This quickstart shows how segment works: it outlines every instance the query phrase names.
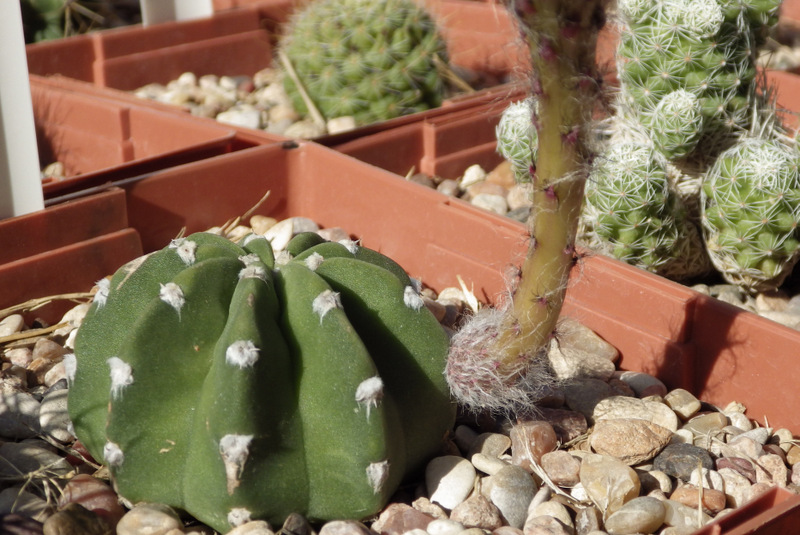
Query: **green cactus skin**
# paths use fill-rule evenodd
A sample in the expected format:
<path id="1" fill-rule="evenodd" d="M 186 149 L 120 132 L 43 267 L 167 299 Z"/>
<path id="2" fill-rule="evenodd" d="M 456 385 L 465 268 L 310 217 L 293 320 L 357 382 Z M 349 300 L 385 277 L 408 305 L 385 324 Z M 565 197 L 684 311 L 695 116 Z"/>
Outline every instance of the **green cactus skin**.
<path id="1" fill-rule="evenodd" d="M 417 470 L 441 447 L 441 441 L 454 422 L 454 408 L 442 373 L 450 340 L 403 273 L 384 268 L 397 265 L 376 252 L 350 244 L 319 243 L 305 235 L 287 247 L 299 256 L 277 265 L 267 240 L 250 236 L 237 245 L 213 234 L 199 232 L 120 269 L 99 292 L 77 335 L 68 406 L 76 434 L 94 456 L 108 464 L 117 491 L 129 501 L 162 502 L 185 511 L 222 533 L 252 518 L 278 523 L 296 511 L 313 520 L 364 518 L 380 510 L 405 477 Z"/>
<path id="2" fill-rule="evenodd" d="M 434 21 L 411 0 L 316 0 L 294 16 L 280 46 L 286 54 L 311 100 L 326 119 L 342 116 L 353 116 L 358 124 L 367 124 L 437 107 L 441 104 L 445 81 L 437 69 L 435 57 L 446 63 L 447 58 L 446 45 L 438 33 Z M 289 76 L 284 76 L 284 85 L 296 109 L 302 113 L 308 112 L 299 91 Z"/>
<path id="3" fill-rule="evenodd" d="M 530 47 L 533 69 L 533 93 L 538 105 L 533 121 L 538 142 L 538 152 L 535 172 L 532 176 L 532 212 L 529 220 L 530 244 L 510 306 L 500 311 L 491 310 L 460 330 L 453 339 L 446 372 L 451 389 L 461 403 L 476 410 L 513 411 L 529 406 L 545 379 L 539 375 L 541 358 L 554 333 L 565 295 L 569 273 L 575 262 L 575 240 L 591 153 L 587 144 L 592 116 L 598 95 L 595 59 L 597 35 L 605 20 L 605 0 L 520 0 L 513 4 Z"/>
<path id="4" fill-rule="evenodd" d="M 611 148 L 595 161 L 586 187 L 586 203 L 582 218 L 589 228 L 589 243 L 593 248 L 628 263 L 673 279 L 682 280 L 709 273 L 711 266 L 698 230 L 688 218 L 688 213 L 680 198 L 671 188 L 667 161 L 650 145 L 630 141 L 611 144 Z"/>
<path id="5" fill-rule="evenodd" d="M 534 168 L 537 157 L 538 145 L 536 130 L 532 122 L 535 112 L 535 100 L 531 97 L 524 100 L 510 104 L 504 111 L 496 128 L 497 150 L 505 159 L 509 160 L 516 183 L 531 183 L 531 172 Z"/>
<path id="6" fill-rule="evenodd" d="M 800 233 L 798 226 L 800 219 L 800 151 L 774 140 L 746 137 L 722 154 L 709 172 L 703 186 L 702 197 L 704 209 L 703 224 L 710 256 L 715 266 L 728 281 L 756 291 L 776 289 L 790 272 L 800 256 Z"/>

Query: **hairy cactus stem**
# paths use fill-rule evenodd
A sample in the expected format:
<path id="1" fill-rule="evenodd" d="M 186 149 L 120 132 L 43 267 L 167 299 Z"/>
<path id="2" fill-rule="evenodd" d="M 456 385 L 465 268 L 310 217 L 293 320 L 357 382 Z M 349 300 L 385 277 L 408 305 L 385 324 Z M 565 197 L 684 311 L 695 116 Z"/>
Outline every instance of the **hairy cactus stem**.
<path id="1" fill-rule="evenodd" d="M 516 12 L 527 33 L 534 71 L 533 86 L 537 89 L 538 107 L 534 123 L 538 136 L 538 155 L 533 192 L 533 209 L 528 222 L 531 244 L 515 294 L 508 325 L 514 327 L 503 329 L 499 347 L 505 348 L 500 360 L 503 366 L 518 367 L 519 355 L 529 355 L 547 343 L 555 327 L 562 307 L 570 269 L 574 264 L 574 245 L 581 208 L 590 152 L 586 144 L 586 132 L 597 98 L 597 85 L 582 82 L 596 77 L 595 55 L 598 30 L 604 24 L 607 0 L 531 0 L 515 3 Z"/>

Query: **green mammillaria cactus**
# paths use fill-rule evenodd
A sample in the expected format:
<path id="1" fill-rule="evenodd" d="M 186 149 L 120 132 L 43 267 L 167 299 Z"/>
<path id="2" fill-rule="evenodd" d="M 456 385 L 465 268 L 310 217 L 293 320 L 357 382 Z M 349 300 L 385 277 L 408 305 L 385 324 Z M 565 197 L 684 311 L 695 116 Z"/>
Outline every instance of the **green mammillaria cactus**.
<path id="1" fill-rule="evenodd" d="M 688 219 L 687 211 L 681 199 L 671 188 L 667 161 L 650 145 L 630 141 L 613 144 L 603 157 L 595 160 L 586 188 L 586 203 L 583 214 L 584 221 L 589 228 L 590 245 L 623 261 L 671 278 L 684 279 L 707 273 L 711 268 L 698 230 Z"/>
<path id="2" fill-rule="evenodd" d="M 532 121 L 535 114 L 535 100 L 530 97 L 521 101 L 510 104 L 504 111 L 496 128 L 497 150 L 504 158 L 510 162 L 515 181 L 519 183 L 530 183 L 537 156 L 538 143 L 536 131 Z"/>
<path id="3" fill-rule="evenodd" d="M 70 379 L 69 410 L 77 436 L 95 457 L 107 463 L 117 490 L 126 500 L 164 503 L 185 511 L 222 533 L 252 518 L 279 523 L 293 511 L 312 519 L 363 518 L 379 511 L 404 478 L 421 467 L 441 446 L 441 441 L 454 422 L 454 410 L 443 374 L 449 338 L 425 305 L 408 276 L 391 259 L 353 243 L 322 243 L 301 234 L 286 248 L 295 255 L 277 264 L 268 241 L 252 234 L 237 244 L 210 233 L 197 233 L 123 267 L 102 284 L 76 337 L 74 358 L 67 360 Z"/>
<path id="4" fill-rule="evenodd" d="M 728 281 L 759 291 L 778 288 L 800 257 L 800 172 L 800 151 L 774 140 L 744 137 L 741 142 L 724 152 L 709 172 L 703 186 L 704 226 L 710 256 L 715 266 Z"/>
<path id="5" fill-rule="evenodd" d="M 440 106 L 444 89 L 444 79 L 439 73 L 437 61 L 447 62 L 446 45 L 437 30 L 435 23 L 424 10 L 411 0 L 318 0 L 309 4 L 291 19 L 281 45 L 308 96 L 326 119 L 352 115 L 358 124 L 366 124 Z M 297 111 L 306 112 L 307 108 L 296 85 L 290 76 L 284 76 L 284 85 Z"/>
<path id="6" fill-rule="evenodd" d="M 702 140 L 704 153 L 713 152 L 712 146 L 717 145 L 717 153 L 737 131 L 748 126 L 751 116 L 749 109 L 757 97 L 753 87 L 756 72 L 754 51 L 763 41 L 767 29 L 776 22 L 780 0 L 754 1 L 726 0 L 627 0 L 619 2 L 619 10 L 625 20 L 617 52 L 617 66 L 621 89 L 621 100 L 631 113 L 649 118 L 645 123 L 656 133 L 652 137 L 657 141 L 666 121 L 662 115 L 678 104 L 698 108 L 703 120 L 697 121 L 695 110 L 685 116 L 687 123 L 684 130 L 690 132 L 695 145 Z M 690 104 L 682 94 L 677 100 L 673 92 L 681 90 L 696 97 L 697 104 Z M 675 154 L 665 153 L 668 157 L 680 157 L 692 150 L 692 144 L 681 143 L 682 153 Z M 674 122 L 667 121 L 667 132 L 674 130 Z M 661 105 L 662 99 L 673 99 L 672 105 Z"/>

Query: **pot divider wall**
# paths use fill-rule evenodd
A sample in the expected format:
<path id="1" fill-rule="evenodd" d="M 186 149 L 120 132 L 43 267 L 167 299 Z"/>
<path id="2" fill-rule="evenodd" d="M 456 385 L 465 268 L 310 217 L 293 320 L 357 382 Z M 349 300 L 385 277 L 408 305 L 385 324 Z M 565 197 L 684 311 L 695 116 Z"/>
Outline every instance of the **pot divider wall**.
<path id="1" fill-rule="evenodd" d="M 0 309 L 20 304 L 30 299 L 90 290 L 96 281 L 112 272 L 124 263 L 142 254 L 141 243 L 138 232 L 128 226 L 125 193 L 116 187 L 107 191 L 51 206 L 36 212 L 0 221 L 0 288 Z M 73 304 L 66 302 L 57 302 L 35 311 L 35 315 L 54 323 Z"/>
<path id="2" fill-rule="evenodd" d="M 57 193 L 77 190 L 109 181 L 225 153 L 234 149 L 235 131 L 221 124 L 188 116 L 166 113 L 148 107 L 103 98 L 93 92 L 84 92 L 77 88 L 61 87 L 49 80 L 32 74 L 30 80 L 41 167 L 54 162 L 63 163 L 66 178 L 60 180 L 50 179 L 43 182 L 45 197 L 51 197 Z"/>

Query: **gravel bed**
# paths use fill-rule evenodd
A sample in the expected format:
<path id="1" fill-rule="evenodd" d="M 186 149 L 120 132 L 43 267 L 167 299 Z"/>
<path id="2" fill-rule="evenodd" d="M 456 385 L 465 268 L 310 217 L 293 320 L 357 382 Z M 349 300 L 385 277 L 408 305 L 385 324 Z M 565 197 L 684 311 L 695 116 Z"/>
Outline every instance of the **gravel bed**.
<path id="1" fill-rule="evenodd" d="M 542 534 L 586 535 L 652 533 L 663 535 L 687 534 L 774 486 L 800 491 L 800 448 L 791 430 L 767 428 L 748 418 L 742 405 L 734 402 L 723 408 L 707 405 L 683 389 L 670 390 L 651 374 L 616 370 L 618 351 L 582 325 L 566 319 L 548 354 L 557 384 L 536 410 L 514 420 L 462 414 L 438 456 L 430 461 L 420 479 L 403 487 L 379 516 L 359 522 L 348 520 L 312 525 L 299 515 L 292 515 L 282 527 L 255 521 L 238 527 L 229 534 L 340 535 L 401 534 L 424 535 L 533 535 Z M 107 470 L 91 459 L 74 437 L 66 409 L 67 382 L 64 356 L 71 352 L 74 336 L 92 296 L 88 294 L 54 326 L 25 323 L 22 315 L 13 312 L 0 320 L 0 348 L 2 352 L 2 388 L 0 392 L 0 533 L 111 533 L 115 533 L 210 534 L 214 531 L 159 504 L 129 504 L 118 498 L 109 484 Z M 282 221 L 256 215 L 247 226 L 228 228 L 223 234 L 235 239 L 253 230 L 268 237 L 278 250 L 297 232 L 314 230 L 333 241 L 350 238 L 342 229 L 319 229 L 313 221 L 300 217 Z M 425 304 L 451 333 L 468 309 L 469 298 L 459 288 L 447 288 L 438 294 L 424 289 Z"/>

